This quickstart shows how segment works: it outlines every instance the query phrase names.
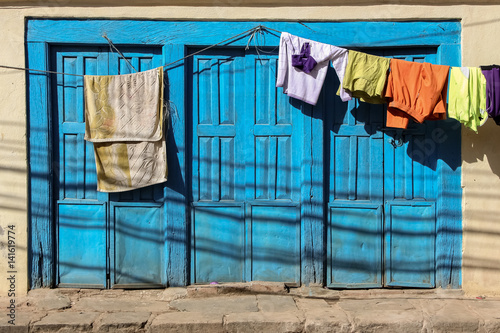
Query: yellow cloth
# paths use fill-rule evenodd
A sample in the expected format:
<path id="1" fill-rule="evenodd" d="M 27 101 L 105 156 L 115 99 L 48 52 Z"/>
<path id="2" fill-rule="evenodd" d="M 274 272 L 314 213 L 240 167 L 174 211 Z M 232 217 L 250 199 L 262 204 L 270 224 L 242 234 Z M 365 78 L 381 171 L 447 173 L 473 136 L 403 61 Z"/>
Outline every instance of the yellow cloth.
<path id="1" fill-rule="evenodd" d="M 450 71 L 450 78 L 448 94 L 448 117 L 456 119 L 477 133 L 477 128 L 486 122 L 488 115 L 486 111 L 486 80 L 480 68 L 466 67 L 452 67 Z"/>
<path id="2" fill-rule="evenodd" d="M 85 76 L 84 81 L 85 109 L 85 139 L 94 143 L 94 149 L 97 173 L 97 190 L 104 192 L 120 192 L 143 187 L 167 181 L 166 143 L 163 133 L 163 66 L 147 71 L 133 74 L 100 76 Z"/>
<path id="3" fill-rule="evenodd" d="M 361 101 L 373 104 L 382 104 L 387 102 L 384 96 L 384 91 L 387 78 L 387 73 L 390 63 L 390 59 L 382 57 L 371 55 L 365 53 L 349 50 L 348 56 L 348 60 L 342 86 L 351 97 L 359 98 Z"/>
<path id="4" fill-rule="evenodd" d="M 166 181 L 168 172 L 166 160 L 166 148 L 165 139 L 163 138 L 155 142 L 142 142 L 112 143 L 108 142 L 104 143 L 94 143 L 94 147 L 96 163 L 98 184 L 98 191 L 105 192 L 120 192 L 160 183 Z"/>

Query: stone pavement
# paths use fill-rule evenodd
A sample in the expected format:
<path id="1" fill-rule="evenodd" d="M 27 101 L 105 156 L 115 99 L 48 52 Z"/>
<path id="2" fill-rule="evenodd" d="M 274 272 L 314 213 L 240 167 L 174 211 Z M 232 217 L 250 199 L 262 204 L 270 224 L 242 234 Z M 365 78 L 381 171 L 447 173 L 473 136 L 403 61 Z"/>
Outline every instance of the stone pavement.
<path id="1" fill-rule="evenodd" d="M 8 324 L 10 299 L 0 296 L 0 306 L 4 309 L 0 324 L 0 332 L 149 332 L 153 333 L 172 332 L 346 332 L 500 332 L 500 298 L 464 297 L 461 291 L 443 290 L 379 290 L 335 291 L 317 287 L 288 288 L 281 283 L 253 282 L 244 284 L 226 284 L 155 290 L 102 290 L 80 289 L 38 289 L 32 291 L 25 297 L 15 299 L 15 325 Z"/>

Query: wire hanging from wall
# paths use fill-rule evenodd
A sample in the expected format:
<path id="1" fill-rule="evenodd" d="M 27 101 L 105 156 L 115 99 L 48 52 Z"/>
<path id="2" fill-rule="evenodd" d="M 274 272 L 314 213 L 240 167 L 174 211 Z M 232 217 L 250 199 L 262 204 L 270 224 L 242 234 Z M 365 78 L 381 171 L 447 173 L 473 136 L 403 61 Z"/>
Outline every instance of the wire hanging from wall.
<path id="1" fill-rule="evenodd" d="M 195 52 L 187 55 L 179 59 L 164 65 L 163 67 L 167 67 L 171 65 L 186 59 L 200 53 L 212 48 L 220 45 L 242 36 L 246 35 L 250 35 L 249 42 L 248 40 L 246 48 L 247 50 L 252 39 L 254 39 L 256 33 L 261 33 L 266 30 L 272 31 L 276 32 L 281 33 L 280 31 L 261 25 L 255 27 L 235 35 L 215 44 L 213 44 Z M 56 74 L 74 76 L 83 77 L 86 75 L 80 74 L 75 74 L 71 73 L 61 72 L 46 70 L 33 69 L 25 67 L 20 67 L 4 65 L 0 65 L 0 68 L 28 71 Z M 110 48 L 114 48 L 121 57 L 137 72 L 137 70 L 121 52 L 116 47 L 108 37 L 105 34 L 101 36 L 109 42 Z"/>
<path id="2" fill-rule="evenodd" d="M 105 34 L 101 36 L 107 40 L 111 50 L 112 52 L 112 49 L 116 50 L 116 51 L 126 62 L 135 72 L 139 72 L 138 71 L 129 61 L 120 51 L 107 36 L 106 34 Z"/>

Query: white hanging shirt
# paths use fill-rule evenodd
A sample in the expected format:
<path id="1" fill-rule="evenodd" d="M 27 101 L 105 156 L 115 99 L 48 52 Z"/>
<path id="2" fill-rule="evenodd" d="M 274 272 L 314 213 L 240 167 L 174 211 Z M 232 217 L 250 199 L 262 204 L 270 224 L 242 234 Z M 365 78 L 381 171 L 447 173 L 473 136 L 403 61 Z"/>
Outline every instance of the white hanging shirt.
<path id="1" fill-rule="evenodd" d="M 352 99 L 342 87 L 343 78 L 347 64 L 348 56 L 348 50 L 343 48 L 318 42 L 292 35 L 286 32 L 282 32 L 280 40 L 278 69 L 276 87 L 283 87 L 286 94 L 313 105 L 316 105 L 327 71 L 330 59 L 341 83 L 340 92 L 340 96 L 343 102 Z M 292 65 L 292 55 L 300 54 L 303 43 L 310 43 L 310 55 L 317 63 L 310 73 L 306 73 Z"/>

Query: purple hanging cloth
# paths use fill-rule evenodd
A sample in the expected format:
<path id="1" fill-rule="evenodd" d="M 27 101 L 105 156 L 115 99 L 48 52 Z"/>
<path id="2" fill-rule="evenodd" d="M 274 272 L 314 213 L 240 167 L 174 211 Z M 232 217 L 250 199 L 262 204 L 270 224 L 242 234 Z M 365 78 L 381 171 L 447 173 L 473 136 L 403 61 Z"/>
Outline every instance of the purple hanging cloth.
<path id="1" fill-rule="evenodd" d="M 292 66 L 302 70 L 302 71 L 306 73 L 310 73 L 313 70 L 317 63 L 314 58 L 310 55 L 310 44 L 306 42 L 302 46 L 300 54 L 294 55 L 292 55 Z"/>
<path id="2" fill-rule="evenodd" d="M 497 125 L 500 125 L 500 69 L 498 65 L 493 65 L 489 66 L 481 66 L 482 72 L 486 79 L 486 106 L 487 112 L 491 118 L 493 118 Z"/>

